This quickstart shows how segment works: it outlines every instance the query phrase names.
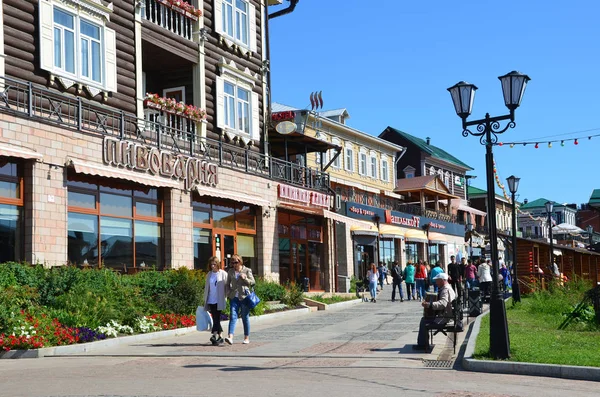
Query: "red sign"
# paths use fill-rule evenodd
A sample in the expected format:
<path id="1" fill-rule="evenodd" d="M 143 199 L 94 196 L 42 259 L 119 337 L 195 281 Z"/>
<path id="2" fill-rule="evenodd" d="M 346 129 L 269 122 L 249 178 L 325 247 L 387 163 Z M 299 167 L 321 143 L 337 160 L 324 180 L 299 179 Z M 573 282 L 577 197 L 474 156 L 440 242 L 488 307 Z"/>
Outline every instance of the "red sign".
<path id="1" fill-rule="evenodd" d="M 399 225 L 412 227 L 419 228 L 420 221 L 420 217 L 414 216 L 410 218 L 397 216 L 391 214 L 391 210 L 385 210 L 385 223 L 390 224 L 395 224 Z"/>
<path id="2" fill-rule="evenodd" d="M 331 208 L 331 196 L 321 193 L 317 192 L 313 192 L 299 188 L 280 184 L 279 187 L 279 197 L 285 199 L 298 202 L 307 205 L 311 204 L 312 205 L 325 208 Z"/>
<path id="3" fill-rule="evenodd" d="M 272 116 L 272 121 L 277 121 L 294 120 L 295 116 L 295 112 L 293 111 L 282 111 L 284 112 L 280 112 L 272 113 L 271 118 Z"/>

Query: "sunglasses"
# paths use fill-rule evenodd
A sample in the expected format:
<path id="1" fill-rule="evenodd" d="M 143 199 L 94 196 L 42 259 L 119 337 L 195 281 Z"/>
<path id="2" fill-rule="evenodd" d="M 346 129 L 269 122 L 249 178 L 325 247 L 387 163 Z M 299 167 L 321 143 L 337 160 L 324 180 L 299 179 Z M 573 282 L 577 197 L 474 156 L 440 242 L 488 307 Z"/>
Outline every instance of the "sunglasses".
<path id="1" fill-rule="evenodd" d="M 232 261 L 231 264 L 236 265 L 234 264 L 239 264 L 240 262 L 236 260 L 237 261 Z"/>

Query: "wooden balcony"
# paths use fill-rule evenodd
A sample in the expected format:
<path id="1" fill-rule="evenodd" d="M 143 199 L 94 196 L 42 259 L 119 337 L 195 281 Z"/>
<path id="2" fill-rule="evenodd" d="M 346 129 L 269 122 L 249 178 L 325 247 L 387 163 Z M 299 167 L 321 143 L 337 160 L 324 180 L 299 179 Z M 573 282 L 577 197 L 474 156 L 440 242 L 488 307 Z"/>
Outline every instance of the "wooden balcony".
<path id="1" fill-rule="evenodd" d="M 188 40 L 192 40 L 192 34 L 194 26 L 200 16 L 198 12 L 194 12 L 189 3 L 182 1 L 177 2 L 168 0 L 144 0 L 144 9 L 141 13 L 145 19 L 179 36 Z"/>

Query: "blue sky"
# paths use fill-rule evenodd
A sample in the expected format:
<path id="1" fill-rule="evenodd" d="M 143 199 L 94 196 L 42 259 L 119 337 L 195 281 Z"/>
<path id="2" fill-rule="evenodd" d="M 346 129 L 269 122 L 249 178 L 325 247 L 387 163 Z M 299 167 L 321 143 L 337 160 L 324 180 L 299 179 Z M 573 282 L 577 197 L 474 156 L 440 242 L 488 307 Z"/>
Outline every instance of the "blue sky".
<path id="1" fill-rule="evenodd" d="M 503 181 L 512 174 L 521 177 L 518 200 L 533 200 L 542 197 L 559 202 L 586 203 L 593 189 L 600 187 L 596 169 L 600 154 L 600 136 L 589 140 L 587 136 L 600 133 L 600 25 L 597 21 L 600 3 L 590 0 L 564 3 L 535 0 L 476 1 L 468 0 L 449 2 L 438 0 L 432 2 L 385 0 L 375 2 L 339 0 L 301 0 L 293 13 L 270 21 L 272 88 L 274 101 L 301 108 L 310 107 L 309 96 L 312 91 L 323 91 L 324 109 L 346 108 L 351 117 L 347 125 L 376 136 L 389 125 L 422 138 L 429 136 L 433 144 L 451 153 L 475 169 L 472 173 L 478 176 L 473 185 L 485 189 L 485 149 L 476 137 L 462 137 L 460 119 L 456 115 L 447 88 L 463 79 L 478 86 L 471 119 L 483 118 L 487 111 L 493 116 L 507 114 L 498 77 L 515 69 L 532 77 L 521 106 L 516 112 L 516 128 L 509 130 L 499 138 L 504 142 L 540 141 L 540 145 L 494 147 L 494 153 L 499 175 Z M 559 142 L 548 148 L 547 140 L 576 138 L 585 137 L 577 146 L 571 140 L 562 147 Z"/>

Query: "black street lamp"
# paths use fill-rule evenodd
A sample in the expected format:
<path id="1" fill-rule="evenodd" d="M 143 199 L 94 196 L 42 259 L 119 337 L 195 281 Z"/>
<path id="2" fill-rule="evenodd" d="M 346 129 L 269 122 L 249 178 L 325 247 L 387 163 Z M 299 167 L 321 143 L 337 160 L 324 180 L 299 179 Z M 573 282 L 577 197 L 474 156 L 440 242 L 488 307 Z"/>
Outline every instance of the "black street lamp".
<path id="1" fill-rule="evenodd" d="M 469 258 L 471 261 L 473 256 L 472 243 L 472 234 L 474 229 L 474 225 L 472 223 L 470 219 L 470 214 L 466 226 L 467 230 L 469 233 L 469 248 L 470 246 L 469 254 Z"/>
<path id="2" fill-rule="evenodd" d="M 550 243 L 550 270 L 554 276 L 554 263 L 553 254 L 554 256 L 553 239 L 552 222 L 553 202 L 549 201 L 545 203 L 545 207 L 548 218 L 549 235 Z"/>
<path id="3" fill-rule="evenodd" d="M 592 249 L 593 241 L 593 232 L 594 230 L 592 225 L 588 225 L 586 229 L 588 233 L 589 243 L 589 247 L 590 251 Z"/>
<path id="4" fill-rule="evenodd" d="M 498 285 L 498 255 L 496 221 L 494 165 L 492 148 L 498 141 L 498 134 L 504 133 L 507 129 L 515 127 L 514 112 L 519 107 L 527 84 L 530 78 L 526 75 L 514 71 L 499 77 L 502 87 L 505 104 L 509 111 L 508 115 L 492 117 L 487 112 L 484 119 L 467 121 L 467 117 L 471 114 L 476 86 L 462 81 L 447 89 L 451 95 L 457 115 L 462 119 L 463 135 L 465 137 L 472 135 L 480 138 L 480 143 L 486 147 L 486 177 L 487 181 L 488 219 L 493 281 L 490 305 L 490 354 L 497 359 L 506 359 L 510 357 L 510 344 L 504 299 Z M 501 128 L 500 121 L 509 120 L 505 127 Z M 476 126 L 476 132 L 469 131 L 468 126 Z"/>
<path id="5" fill-rule="evenodd" d="M 516 234 L 517 230 L 516 202 L 515 196 L 518 189 L 520 178 L 519 178 L 512 175 L 507 178 L 510 194 L 511 192 L 512 212 L 512 230 L 513 260 L 513 275 L 512 273 L 513 281 L 512 290 L 513 302 L 521 302 L 520 289 L 517 276 L 517 238 Z"/>

